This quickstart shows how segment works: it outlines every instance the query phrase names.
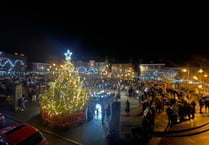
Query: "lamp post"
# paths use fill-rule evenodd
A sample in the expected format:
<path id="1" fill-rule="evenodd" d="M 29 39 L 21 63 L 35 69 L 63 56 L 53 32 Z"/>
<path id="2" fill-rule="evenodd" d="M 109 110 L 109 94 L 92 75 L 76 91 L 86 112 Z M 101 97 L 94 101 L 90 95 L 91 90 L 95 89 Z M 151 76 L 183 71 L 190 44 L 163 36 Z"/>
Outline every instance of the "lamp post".
<path id="1" fill-rule="evenodd" d="M 184 69 L 182 71 L 185 73 L 187 73 L 186 81 L 188 83 L 186 85 L 188 90 L 189 80 L 189 69 Z"/>
<path id="2" fill-rule="evenodd" d="M 202 76 L 203 70 L 201 68 L 199 71 L 198 69 L 198 73 L 200 73 L 200 85 L 198 86 L 200 89 L 204 91 L 203 83 L 203 79 Z M 202 91 L 202 93 L 203 93 L 203 92 Z"/>
<path id="3" fill-rule="evenodd" d="M 198 81 L 199 85 L 198 84 L 199 92 L 200 94 L 205 92 L 205 89 L 204 84 L 205 86 L 204 78 L 208 77 L 207 73 L 206 75 L 205 73 L 203 77 L 202 73 L 204 72 L 203 69 L 199 69 L 201 70 L 198 70 L 199 75 L 195 76 L 193 76 L 194 79 Z"/>
<path id="4" fill-rule="evenodd" d="M 201 87 L 203 91 L 204 94 L 206 91 L 206 87 L 207 85 L 206 84 L 207 80 L 205 83 L 205 81 L 208 76 L 204 71 L 204 75 L 202 74 L 203 72 L 203 70 L 201 69 L 197 72 L 201 73 L 200 78 L 200 85 L 203 87 Z"/>
<path id="5" fill-rule="evenodd" d="M 207 83 L 207 79 L 208 75 L 206 74 L 204 74 L 204 80 L 205 88 L 205 92 L 208 93 L 208 92 L 207 85 L 208 87 Z"/>

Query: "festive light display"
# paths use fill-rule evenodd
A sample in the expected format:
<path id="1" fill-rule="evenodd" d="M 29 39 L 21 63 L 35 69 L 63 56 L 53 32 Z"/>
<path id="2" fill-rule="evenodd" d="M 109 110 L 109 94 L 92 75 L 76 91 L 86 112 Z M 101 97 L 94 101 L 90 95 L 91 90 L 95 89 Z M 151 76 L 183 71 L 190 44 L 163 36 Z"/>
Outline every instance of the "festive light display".
<path id="1" fill-rule="evenodd" d="M 87 72 L 87 68 L 83 66 L 78 66 L 80 67 L 76 67 L 76 70 L 83 74 L 86 74 Z"/>
<path id="2" fill-rule="evenodd" d="M 12 61 L 11 59 L 7 58 L 0 58 L 0 68 L 5 68 L 5 71 L 12 71 L 16 66 L 17 68 L 17 64 L 18 65 L 24 66 L 25 65 L 23 61 L 21 60 L 16 60 Z"/>
<path id="3" fill-rule="evenodd" d="M 125 76 L 125 79 L 129 80 L 133 80 L 134 79 L 134 75 L 135 75 L 134 71 L 132 67 L 129 67 L 128 72 Z"/>
<path id="4" fill-rule="evenodd" d="M 76 67 L 76 71 L 77 69 L 80 73 L 85 74 L 91 75 L 89 74 L 93 75 L 98 74 L 98 69 L 96 67 L 92 66 L 88 67 L 80 66 L 78 67 Z"/>
<path id="5" fill-rule="evenodd" d="M 104 67 L 103 67 L 101 72 L 101 76 L 106 77 L 110 74 L 108 73 L 109 67 L 109 65 L 104 65 Z"/>
<path id="6" fill-rule="evenodd" d="M 75 70 L 74 66 L 71 62 L 71 57 L 72 53 L 68 50 L 65 54 L 66 58 L 66 60 L 63 66 L 59 71 L 59 73 L 58 77 L 55 81 L 50 83 L 50 88 L 43 93 L 40 98 L 40 104 L 42 108 L 46 112 L 54 116 L 65 116 L 76 113 L 85 111 L 89 97 L 88 94 L 88 90 L 82 87 L 82 83 L 80 80 L 79 72 Z"/>
<path id="7" fill-rule="evenodd" d="M 88 70 L 87 74 L 97 74 L 98 73 L 98 69 L 93 66 L 90 66 Z"/>

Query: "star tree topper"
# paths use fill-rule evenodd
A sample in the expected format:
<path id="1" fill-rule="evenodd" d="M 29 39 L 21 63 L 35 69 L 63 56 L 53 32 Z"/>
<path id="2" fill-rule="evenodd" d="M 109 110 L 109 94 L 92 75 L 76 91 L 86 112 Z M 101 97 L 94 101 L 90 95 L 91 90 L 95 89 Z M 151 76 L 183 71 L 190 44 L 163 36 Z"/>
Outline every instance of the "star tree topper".
<path id="1" fill-rule="evenodd" d="M 65 57 L 66 55 L 66 60 L 71 60 L 72 51 L 71 53 L 70 50 L 67 50 L 67 53 L 64 53 Z"/>

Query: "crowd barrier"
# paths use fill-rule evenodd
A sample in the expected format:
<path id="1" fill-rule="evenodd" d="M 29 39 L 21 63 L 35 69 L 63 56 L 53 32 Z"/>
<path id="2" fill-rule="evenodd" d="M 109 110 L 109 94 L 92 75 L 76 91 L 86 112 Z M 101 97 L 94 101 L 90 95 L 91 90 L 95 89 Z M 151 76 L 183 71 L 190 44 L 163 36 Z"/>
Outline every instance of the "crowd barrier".
<path id="1" fill-rule="evenodd" d="M 40 113 L 43 119 L 48 122 L 57 126 L 65 127 L 68 126 L 81 123 L 85 121 L 86 119 L 86 114 L 85 112 L 81 112 L 73 114 L 72 114 L 65 116 L 60 116 L 52 115 L 47 112 L 46 113 L 42 107 L 40 107 Z"/>

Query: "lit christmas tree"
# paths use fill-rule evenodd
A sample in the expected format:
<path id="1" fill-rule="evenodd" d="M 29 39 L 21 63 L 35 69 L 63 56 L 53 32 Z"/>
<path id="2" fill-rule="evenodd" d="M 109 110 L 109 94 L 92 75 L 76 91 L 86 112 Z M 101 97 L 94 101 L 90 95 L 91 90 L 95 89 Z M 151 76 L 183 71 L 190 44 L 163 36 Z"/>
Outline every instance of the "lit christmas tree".
<path id="1" fill-rule="evenodd" d="M 101 74 L 103 77 L 107 77 L 109 73 L 108 72 L 108 65 L 105 65 L 102 70 L 101 73 Z"/>
<path id="2" fill-rule="evenodd" d="M 129 67 L 129 68 L 126 75 L 125 76 L 126 78 L 124 79 L 129 80 L 133 80 L 134 78 L 134 74 L 135 76 L 133 67 Z"/>
<path id="3" fill-rule="evenodd" d="M 106 57 L 103 68 L 102 68 L 101 72 L 101 76 L 106 77 L 109 75 L 110 75 L 109 70 L 109 65 L 110 65 L 108 61 L 108 58 Z"/>
<path id="4" fill-rule="evenodd" d="M 66 58 L 66 60 L 62 68 L 62 69 L 59 70 L 59 74 L 58 79 L 57 79 L 53 82 L 50 83 L 50 88 L 43 93 L 40 98 L 40 105 L 44 111 L 53 116 L 65 116 L 81 112 L 84 112 L 86 109 L 89 96 L 88 95 L 88 90 L 82 87 L 82 83 L 80 80 L 79 72 L 75 70 L 75 68 L 71 61 L 71 57 L 72 53 L 68 50 L 65 54 Z"/>

